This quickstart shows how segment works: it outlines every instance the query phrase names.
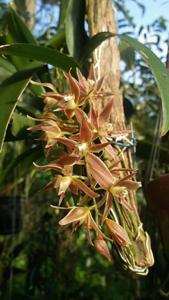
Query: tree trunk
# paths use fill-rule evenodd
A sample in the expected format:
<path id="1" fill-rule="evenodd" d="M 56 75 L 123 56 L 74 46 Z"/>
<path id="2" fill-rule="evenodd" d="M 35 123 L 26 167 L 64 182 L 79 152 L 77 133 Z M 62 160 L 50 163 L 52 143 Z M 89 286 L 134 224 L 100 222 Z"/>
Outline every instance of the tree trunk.
<path id="1" fill-rule="evenodd" d="M 34 26 L 35 22 L 35 13 L 36 5 L 35 0 L 14 0 L 14 2 L 16 6 L 17 11 L 21 14 L 24 19 L 26 23 L 26 24 L 30 30 L 32 30 Z"/>
<path id="2" fill-rule="evenodd" d="M 114 205 L 116 217 L 121 225 L 125 228 L 130 238 L 131 242 L 129 246 L 117 248 L 114 250 L 116 254 L 118 253 L 117 257 L 125 269 L 129 269 L 139 274 L 146 275 L 148 271 L 148 267 L 153 264 L 153 257 L 151 249 L 150 240 L 148 234 L 144 231 L 139 217 L 136 196 L 135 192 L 130 192 L 128 196 L 128 201 L 133 208 L 133 212 L 131 213 L 122 206 L 118 201 L 114 201 Z M 111 122 L 115 131 L 126 130 L 125 123 L 123 105 L 122 93 L 120 89 L 120 57 L 118 48 L 116 43 L 116 39 L 114 37 L 105 41 L 94 51 L 93 60 L 96 78 L 98 79 L 103 76 L 105 76 L 103 87 L 104 92 L 113 94 L 114 106 L 111 115 Z M 111 0 L 87 0 L 87 7 L 88 19 L 90 34 L 92 36 L 100 32 L 108 31 L 114 33 L 116 32 L 115 18 Z M 115 147 L 116 154 L 122 157 L 119 167 L 133 168 L 131 157 L 131 148 L 127 147 L 119 153 L 119 148 Z"/>

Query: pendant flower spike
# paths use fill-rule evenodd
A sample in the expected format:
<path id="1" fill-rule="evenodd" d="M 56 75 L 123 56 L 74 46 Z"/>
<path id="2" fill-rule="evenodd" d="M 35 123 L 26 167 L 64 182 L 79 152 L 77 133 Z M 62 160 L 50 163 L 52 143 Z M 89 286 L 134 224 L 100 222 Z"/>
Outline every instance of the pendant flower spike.
<path id="1" fill-rule="evenodd" d="M 57 204 L 51 206 L 58 210 L 66 209 L 70 211 L 59 221 L 59 225 L 66 227 L 71 224 L 73 231 L 80 226 L 84 227 L 88 241 L 98 253 L 100 253 L 110 261 L 112 259 L 111 248 L 114 243 L 120 248 L 127 247 L 130 243 L 130 237 L 126 231 L 119 222 L 119 218 L 115 216 L 115 205 L 122 205 L 123 209 L 135 213 L 133 209 L 132 204 L 128 202 L 126 195 L 132 190 L 135 190 L 141 185 L 134 180 L 135 170 L 119 167 L 121 156 L 117 154 L 111 142 L 115 135 L 122 134 L 125 132 L 115 132 L 113 126 L 110 122 L 110 115 L 113 108 L 113 96 L 105 93 L 102 89 L 104 78 L 96 81 L 93 68 L 91 67 L 87 80 L 77 69 L 77 79 L 73 78 L 70 71 L 64 74 L 68 84 L 68 90 L 61 93 L 50 83 L 33 83 L 48 89 L 48 91 L 44 91 L 42 95 L 44 102 L 44 110 L 40 118 L 37 119 L 38 124 L 31 128 L 32 131 L 41 131 L 42 133 L 40 140 L 44 141 L 46 154 L 47 163 L 41 166 L 36 165 L 39 170 L 51 172 L 51 181 L 46 185 L 46 190 L 52 187 L 56 189 L 57 197 Z M 72 207 L 72 200 L 74 203 Z"/>

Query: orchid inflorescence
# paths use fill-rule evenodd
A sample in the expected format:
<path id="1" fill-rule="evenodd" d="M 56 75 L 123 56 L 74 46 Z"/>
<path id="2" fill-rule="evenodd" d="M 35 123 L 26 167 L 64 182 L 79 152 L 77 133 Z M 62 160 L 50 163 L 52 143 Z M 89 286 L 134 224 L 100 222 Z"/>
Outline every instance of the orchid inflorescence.
<path id="1" fill-rule="evenodd" d="M 47 185 L 46 189 L 53 187 L 57 190 L 58 202 L 57 206 L 51 205 L 56 209 L 64 209 L 68 210 L 67 215 L 58 222 L 62 226 L 72 225 L 73 232 L 83 224 L 86 231 L 88 241 L 95 249 L 109 260 L 111 260 L 111 255 L 109 249 L 110 243 L 115 243 L 120 247 L 124 247 L 131 243 L 126 231 L 119 223 L 113 212 L 113 200 L 132 213 L 133 207 L 126 198 L 130 190 L 135 190 L 141 185 L 134 180 L 135 171 L 120 164 L 125 147 L 115 151 L 116 144 L 115 141 L 127 141 L 130 145 L 130 130 L 115 131 L 110 121 L 110 117 L 113 106 L 113 95 L 107 94 L 102 91 L 102 87 L 104 79 L 96 80 L 94 74 L 93 68 L 91 67 L 87 80 L 78 69 L 77 72 L 77 80 L 72 76 L 70 71 L 64 75 L 68 83 L 68 91 L 60 94 L 52 84 L 48 83 L 32 83 L 48 88 L 48 92 L 44 92 L 42 96 L 45 104 L 42 116 L 36 120 L 40 123 L 30 128 L 33 131 L 43 131 L 41 138 L 45 143 L 46 156 L 49 161 L 47 164 L 42 166 L 36 165 L 39 169 L 46 170 L 52 170 L 53 178 Z"/>

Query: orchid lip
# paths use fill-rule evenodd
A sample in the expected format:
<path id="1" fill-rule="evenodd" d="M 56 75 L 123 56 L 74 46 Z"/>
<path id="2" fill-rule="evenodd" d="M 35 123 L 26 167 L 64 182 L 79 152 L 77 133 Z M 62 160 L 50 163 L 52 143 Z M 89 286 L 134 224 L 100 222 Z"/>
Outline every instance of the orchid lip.
<path id="1" fill-rule="evenodd" d="M 88 143 L 85 142 L 78 145 L 78 147 L 79 151 L 82 152 L 86 152 L 88 149 Z"/>

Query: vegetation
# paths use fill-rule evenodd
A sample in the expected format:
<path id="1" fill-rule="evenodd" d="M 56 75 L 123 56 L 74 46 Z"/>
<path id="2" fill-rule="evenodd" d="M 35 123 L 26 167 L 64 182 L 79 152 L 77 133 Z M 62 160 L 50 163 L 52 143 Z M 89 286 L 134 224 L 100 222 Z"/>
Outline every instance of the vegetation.
<path id="1" fill-rule="evenodd" d="M 0 118 L 1 122 L 0 135 L 0 277 L 0 298 L 4 300 L 13 299 L 59 299 L 134 299 L 167 299 L 169 295 L 169 242 L 168 229 L 169 223 L 168 185 L 169 178 L 168 171 L 169 79 L 167 58 L 162 56 L 161 44 L 167 43 L 164 39 L 167 21 L 161 17 L 145 28 L 141 27 L 136 34 L 134 20 L 125 6 L 126 0 L 114 1 L 113 5 L 117 10 L 118 35 L 114 32 L 97 32 L 91 37 L 89 33 L 92 20 L 88 13 L 89 8 L 84 0 L 40 1 L 21 1 L 17 0 L 12 3 L 0 2 L 0 81 Z M 95 70 L 96 63 L 94 54 L 98 48 L 112 38 L 118 41 L 122 64 L 121 85 L 123 92 L 123 104 L 127 127 L 120 129 L 110 121 L 110 114 L 115 108 L 112 94 L 105 89 L 106 77 L 97 78 Z M 141 1 L 136 1 L 144 15 L 145 8 Z M 149 37 L 152 33 L 157 40 L 149 44 Z M 145 44 L 139 43 L 138 38 L 144 34 Z M 149 237 L 150 235 L 155 262 L 154 266 Z M 45 15 L 47 19 L 40 20 L 39 11 Z M 136 188 L 138 206 L 134 200 Z M 52 15 L 54 20 L 45 21 Z M 138 190 L 141 181 L 143 188 Z M 154 52 L 158 52 L 159 59 Z"/>

